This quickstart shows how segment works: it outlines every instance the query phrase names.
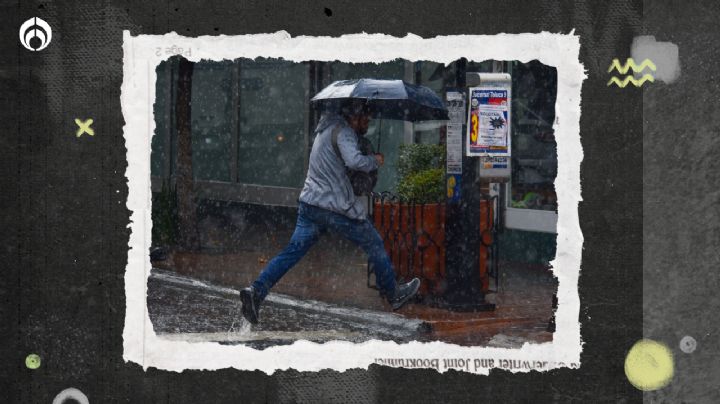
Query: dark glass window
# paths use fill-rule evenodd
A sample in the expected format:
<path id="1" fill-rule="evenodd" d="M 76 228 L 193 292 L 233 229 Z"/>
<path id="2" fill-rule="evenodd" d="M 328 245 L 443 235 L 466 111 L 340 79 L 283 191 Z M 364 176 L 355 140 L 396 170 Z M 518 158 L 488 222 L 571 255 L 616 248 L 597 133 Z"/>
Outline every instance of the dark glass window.
<path id="1" fill-rule="evenodd" d="M 512 87 L 513 106 L 512 123 L 512 178 L 510 207 L 553 211 L 557 211 L 557 201 L 554 184 L 557 173 L 557 146 L 552 125 L 555 119 L 555 107 L 557 88 L 557 72 L 555 68 L 543 65 L 535 60 L 528 63 L 513 62 L 512 71 L 513 82 Z"/>

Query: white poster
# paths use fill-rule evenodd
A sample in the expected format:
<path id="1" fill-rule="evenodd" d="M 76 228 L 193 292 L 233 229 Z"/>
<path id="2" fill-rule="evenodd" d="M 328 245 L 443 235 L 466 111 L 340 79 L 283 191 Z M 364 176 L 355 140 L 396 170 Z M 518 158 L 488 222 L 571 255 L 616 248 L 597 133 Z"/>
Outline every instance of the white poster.
<path id="1" fill-rule="evenodd" d="M 446 168 L 447 174 L 462 174 L 462 124 L 447 124 L 446 147 L 447 147 Z"/>
<path id="2" fill-rule="evenodd" d="M 447 105 L 450 124 L 457 124 L 462 125 L 465 117 L 465 102 L 464 93 L 457 91 L 448 91 L 446 94 Z"/>
<path id="3" fill-rule="evenodd" d="M 491 87 L 475 87 L 470 89 L 470 107 L 468 113 L 468 155 L 481 156 L 508 156 L 510 152 L 510 92 L 508 88 L 493 86 Z"/>

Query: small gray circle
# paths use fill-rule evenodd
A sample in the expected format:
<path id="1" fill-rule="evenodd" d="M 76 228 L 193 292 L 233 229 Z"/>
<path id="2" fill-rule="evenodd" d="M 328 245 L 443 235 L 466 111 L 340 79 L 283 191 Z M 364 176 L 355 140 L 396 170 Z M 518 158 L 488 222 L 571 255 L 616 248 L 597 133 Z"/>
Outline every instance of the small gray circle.
<path id="1" fill-rule="evenodd" d="M 697 347 L 697 342 L 693 337 L 689 336 L 684 336 L 680 341 L 679 346 L 682 351 L 687 354 L 689 354 L 695 351 Z"/>
<path id="2" fill-rule="evenodd" d="M 75 388 L 68 388 L 59 393 L 53 400 L 52 404 L 62 404 L 67 402 L 73 400 L 81 404 L 89 404 L 89 401 L 86 395 L 79 390 Z"/>

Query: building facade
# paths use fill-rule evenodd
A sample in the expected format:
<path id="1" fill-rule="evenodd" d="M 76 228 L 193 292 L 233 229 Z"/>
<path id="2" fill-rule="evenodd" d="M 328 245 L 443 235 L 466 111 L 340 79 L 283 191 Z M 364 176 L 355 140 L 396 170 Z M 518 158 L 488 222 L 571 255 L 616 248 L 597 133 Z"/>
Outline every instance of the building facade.
<path id="1" fill-rule="evenodd" d="M 310 104 L 311 97 L 333 81 L 360 78 L 400 79 L 429 87 L 442 97 L 446 89 L 457 87 L 465 71 L 483 72 L 504 71 L 511 74 L 513 81 L 512 127 L 513 169 L 512 179 L 507 189 L 507 229 L 501 236 L 501 254 L 505 260 L 545 264 L 554 257 L 557 213 L 554 182 L 557 171 L 557 149 L 552 130 L 557 82 L 556 69 L 535 62 L 470 62 L 462 60 L 446 65 L 431 62 L 398 60 L 382 63 L 303 62 L 297 63 L 279 59 L 237 59 L 223 62 L 202 61 L 194 64 L 192 78 L 191 103 L 192 160 L 195 192 L 200 200 L 231 202 L 248 209 L 270 206 L 293 213 L 304 180 L 319 113 Z M 153 192 L 159 192 L 163 183 L 173 183 L 177 165 L 177 131 L 175 113 L 177 95 L 178 59 L 169 59 L 157 67 L 156 101 L 154 107 L 156 130 L 152 141 L 151 168 Z M 397 160 L 400 145 L 412 143 L 444 144 L 444 129 L 437 123 L 415 123 L 387 120 L 373 120 L 367 134 L 377 151 L 385 154 L 385 164 L 380 170 L 376 191 L 395 191 L 397 180 Z"/>

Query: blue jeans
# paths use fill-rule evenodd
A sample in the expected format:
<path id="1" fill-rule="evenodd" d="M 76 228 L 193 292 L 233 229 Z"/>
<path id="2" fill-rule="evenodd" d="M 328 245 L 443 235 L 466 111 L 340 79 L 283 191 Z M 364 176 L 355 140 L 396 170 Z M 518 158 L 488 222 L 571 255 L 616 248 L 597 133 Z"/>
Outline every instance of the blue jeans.
<path id="1" fill-rule="evenodd" d="M 295 231 L 287 247 L 278 255 L 270 261 L 252 285 L 263 300 L 270 290 L 308 251 L 318 241 L 320 233 L 327 229 L 339 234 L 361 247 L 369 255 L 369 263 L 376 276 L 376 282 L 382 293 L 387 296 L 392 296 L 395 290 L 395 274 L 381 238 L 377 231 L 369 220 L 355 220 L 331 211 L 299 202 L 298 215 Z"/>

